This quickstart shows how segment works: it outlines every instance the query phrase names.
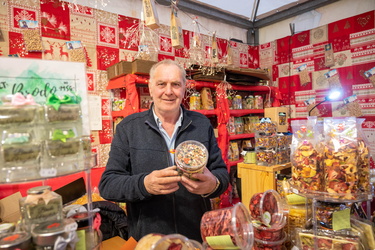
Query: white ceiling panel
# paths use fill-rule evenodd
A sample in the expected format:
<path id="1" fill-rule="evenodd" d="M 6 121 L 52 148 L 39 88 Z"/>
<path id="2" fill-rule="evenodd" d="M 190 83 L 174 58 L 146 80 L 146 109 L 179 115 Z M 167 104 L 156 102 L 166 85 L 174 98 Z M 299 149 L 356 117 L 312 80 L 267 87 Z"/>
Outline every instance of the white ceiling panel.
<path id="1" fill-rule="evenodd" d="M 247 0 L 194 0 L 196 2 L 208 5 L 212 7 L 244 17 L 245 17 L 251 21 L 253 21 L 253 13 L 256 9 L 257 4 L 259 1 L 257 12 L 256 14 L 258 18 L 260 16 L 264 17 L 276 13 L 281 10 L 297 5 L 302 2 L 306 2 L 308 0 Z"/>

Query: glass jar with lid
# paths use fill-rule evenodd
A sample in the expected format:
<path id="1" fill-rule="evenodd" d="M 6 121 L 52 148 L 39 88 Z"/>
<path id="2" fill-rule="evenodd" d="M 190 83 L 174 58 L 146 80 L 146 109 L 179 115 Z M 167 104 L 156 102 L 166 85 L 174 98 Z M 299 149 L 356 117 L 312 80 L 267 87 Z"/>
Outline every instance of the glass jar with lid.
<path id="1" fill-rule="evenodd" d="M 52 191 L 50 186 L 37 186 L 27 190 L 27 196 L 20 199 L 19 202 L 23 226 L 25 230 L 29 231 L 37 225 L 43 222 L 50 221 L 61 221 L 63 217 L 62 208 L 62 197 L 58 194 Z"/>
<path id="2" fill-rule="evenodd" d="M 255 148 L 251 147 L 244 147 L 243 150 L 244 151 L 243 154 L 244 158 L 243 162 L 246 164 L 256 164 L 256 155 Z"/>

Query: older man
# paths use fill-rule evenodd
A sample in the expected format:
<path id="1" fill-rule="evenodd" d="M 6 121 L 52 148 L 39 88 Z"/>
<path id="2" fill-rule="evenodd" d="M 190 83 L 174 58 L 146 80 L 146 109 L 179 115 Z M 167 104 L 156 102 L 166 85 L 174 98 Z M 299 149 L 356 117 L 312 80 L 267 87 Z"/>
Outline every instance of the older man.
<path id="1" fill-rule="evenodd" d="M 229 176 L 209 120 L 203 115 L 197 112 L 187 110 L 181 105 L 185 92 L 186 74 L 184 69 L 173 60 L 164 60 L 154 65 L 150 71 L 149 89 L 153 102 L 149 110 L 127 116 L 116 126 L 116 133 L 113 139 L 107 165 L 100 182 L 99 189 L 102 196 L 108 200 L 126 203 L 129 231 L 129 235 L 137 240 L 150 233 L 172 234 L 178 233 L 195 240 L 202 241 L 200 233 L 200 221 L 203 214 L 211 209 L 210 199 L 218 196 L 226 190 L 229 184 Z M 202 173 L 195 173 L 189 178 L 179 175 L 174 162 L 174 150 L 182 141 L 195 140 L 205 145 L 208 150 L 209 156 L 206 167 Z"/>

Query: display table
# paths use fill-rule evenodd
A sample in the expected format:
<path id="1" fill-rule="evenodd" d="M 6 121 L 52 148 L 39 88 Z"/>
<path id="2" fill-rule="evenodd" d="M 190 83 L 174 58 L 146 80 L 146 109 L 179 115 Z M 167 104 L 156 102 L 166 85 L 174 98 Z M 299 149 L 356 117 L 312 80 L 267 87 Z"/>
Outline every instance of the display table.
<path id="1" fill-rule="evenodd" d="M 272 189 L 276 190 L 276 175 L 279 173 L 290 173 L 291 164 L 289 163 L 280 165 L 266 166 L 261 166 L 254 164 L 246 164 L 242 162 L 237 164 L 237 174 L 241 181 L 241 201 L 248 209 L 250 200 L 253 195 L 257 193 L 263 192 L 267 190 Z"/>

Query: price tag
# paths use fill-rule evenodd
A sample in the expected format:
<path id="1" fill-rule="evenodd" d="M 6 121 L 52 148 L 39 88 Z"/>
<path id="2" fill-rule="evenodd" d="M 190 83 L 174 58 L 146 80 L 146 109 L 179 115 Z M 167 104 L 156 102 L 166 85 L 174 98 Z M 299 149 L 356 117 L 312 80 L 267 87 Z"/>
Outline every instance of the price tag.
<path id="1" fill-rule="evenodd" d="M 55 177 L 57 174 L 57 169 L 53 168 L 49 168 L 51 169 L 41 169 L 40 172 L 40 176 L 43 177 Z"/>

